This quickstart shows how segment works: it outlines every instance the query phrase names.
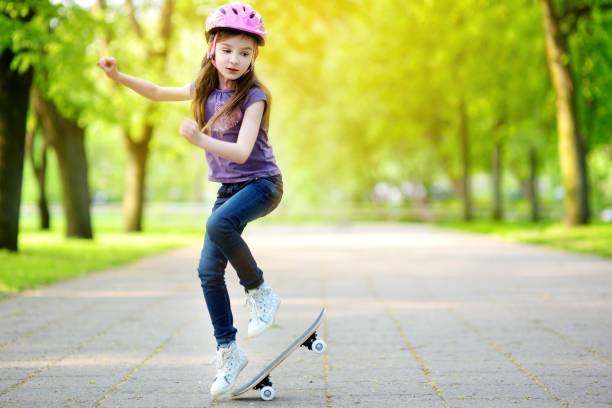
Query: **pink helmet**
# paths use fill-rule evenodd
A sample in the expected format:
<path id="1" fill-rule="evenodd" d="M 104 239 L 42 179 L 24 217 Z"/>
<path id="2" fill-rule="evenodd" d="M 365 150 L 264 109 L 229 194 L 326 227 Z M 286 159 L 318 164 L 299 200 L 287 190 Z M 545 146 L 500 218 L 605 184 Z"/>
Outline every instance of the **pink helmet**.
<path id="1" fill-rule="evenodd" d="M 207 38 L 218 29 L 230 29 L 245 32 L 254 35 L 258 40 L 258 42 L 262 47 L 265 43 L 265 38 L 266 34 L 261 15 L 248 5 L 240 3 L 231 3 L 218 8 L 209 15 L 206 21 L 205 30 Z"/>

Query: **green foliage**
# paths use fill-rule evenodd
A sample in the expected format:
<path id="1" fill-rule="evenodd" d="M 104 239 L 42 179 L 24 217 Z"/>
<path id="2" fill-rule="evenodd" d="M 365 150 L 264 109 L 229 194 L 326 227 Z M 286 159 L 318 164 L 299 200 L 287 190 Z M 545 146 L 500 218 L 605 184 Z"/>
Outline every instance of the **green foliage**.
<path id="1" fill-rule="evenodd" d="M 595 202 L 594 204 L 595 208 L 604 208 L 609 207 L 612 202 L 612 172 L 609 165 L 612 163 L 612 147 L 609 143 L 608 145 L 601 145 L 595 148 L 590 154 L 589 169 L 589 174 L 591 178 L 591 182 L 595 190 L 593 195 Z"/>
<path id="2" fill-rule="evenodd" d="M 610 10 L 605 11 L 598 7 L 598 2 L 594 2 L 592 10 L 587 12 L 575 22 L 575 31 L 571 34 L 570 39 L 572 66 L 580 96 L 577 101 L 578 109 L 582 125 L 581 133 L 587 140 L 588 148 L 592 149 L 602 144 L 609 144 L 612 140 L 610 133 L 612 126 L 612 105 L 609 96 L 612 92 L 612 52 L 610 46 L 612 42 L 612 14 Z"/>
<path id="3" fill-rule="evenodd" d="M 47 97 L 54 101 L 62 114 L 68 117 L 78 119 L 83 111 L 88 108 L 95 91 L 86 74 L 89 62 L 86 57 L 86 46 L 93 41 L 95 28 L 98 24 L 90 11 L 76 6 L 66 6 L 61 3 L 55 4 L 42 0 L 27 0 L 18 2 L 8 1 L 0 1 L 0 49 L 9 48 L 16 54 L 11 67 L 21 73 L 33 66 L 35 75 L 35 83 Z"/>
<path id="4" fill-rule="evenodd" d="M 483 176 L 489 175 L 494 142 L 503 142 L 507 173 L 516 181 L 528 177 L 528 150 L 537 150 L 542 182 L 550 187 L 545 192 L 551 194 L 559 184 L 554 97 L 546 64 L 541 14 L 537 2 L 478 0 L 421 0 L 409 2 L 373 1 L 325 1 L 291 2 L 264 0 L 252 4 L 262 13 L 270 36 L 257 61 L 257 74 L 272 89 L 273 103 L 270 138 L 285 176 L 285 205 L 296 208 L 347 203 L 365 205 L 372 203 L 372 191 L 378 182 L 423 184 L 432 191 L 449 189 L 460 174 L 459 133 L 459 104 L 462 100 L 467 106 L 474 172 Z M 137 37 L 123 6 L 112 2 L 104 12 L 31 0 L 24 2 L 0 2 L 16 16 L 21 3 L 42 10 L 28 23 L 3 16 L 0 23 L 1 43 L 22 44 L 22 61 L 36 62 L 48 72 L 45 88 L 66 114 L 76 115 L 86 128 L 92 190 L 105 192 L 113 201 L 121 200 L 125 159 L 122 128 L 137 134 L 145 122 L 157 126 L 150 157 L 147 197 L 152 200 L 191 200 L 199 187 L 213 195 L 217 186 L 205 182 L 204 153 L 187 144 L 177 132 L 181 119 L 191 115 L 189 103 L 156 103 L 151 111 L 149 102 L 130 90 L 114 85 L 95 65 L 96 59 L 110 54 L 117 58 L 120 70 L 165 85 L 181 85 L 194 79 L 206 49 L 203 26 L 207 14 L 222 1 L 177 0 L 173 20 L 174 31 L 166 67 L 148 57 L 147 48 L 159 51 L 159 4 L 147 0 L 136 7 L 144 38 Z M 562 2 L 557 2 L 557 13 L 566 13 L 563 29 L 572 30 L 570 55 L 580 97 L 578 107 L 592 154 L 595 213 L 611 205 L 606 176 L 612 170 L 603 153 L 612 144 L 609 132 L 612 104 L 607 96 L 612 92 L 610 28 L 611 11 L 600 2 Z M 575 18 L 567 10 L 584 10 L 586 6 L 595 6 Z M 55 20 L 53 34 L 49 34 L 49 22 Z M 551 195 L 541 199 L 553 202 Z"/>

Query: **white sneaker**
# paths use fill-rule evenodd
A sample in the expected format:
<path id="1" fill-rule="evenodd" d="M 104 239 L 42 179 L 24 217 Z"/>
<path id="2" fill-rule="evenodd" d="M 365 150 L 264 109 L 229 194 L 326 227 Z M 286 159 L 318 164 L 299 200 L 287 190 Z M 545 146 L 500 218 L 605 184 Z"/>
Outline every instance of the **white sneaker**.
<path id="1" fill-rule="evenodd" d="M 246 367 L 248 360 L 245 352 L 238 347 L 235 341 L 227 345 L 222 346 L 217 350 L 216 361 L 216 367 L 217 369 L 216 376 L 210 390 L 211 396 L 214 398 L 230 390 L 233 386 L 240 372 Z"/>
<path id="2" fill-rule="evenodd" d="M 265 281 L 264 283 L 257 288 L 247 292 L 246 304 L 250 307 L 250 318 L 248 328 L 248 337 L 253 337 L 259 335 L 273 324 L 280 304 L 280 298 L 272 289 Z"/>

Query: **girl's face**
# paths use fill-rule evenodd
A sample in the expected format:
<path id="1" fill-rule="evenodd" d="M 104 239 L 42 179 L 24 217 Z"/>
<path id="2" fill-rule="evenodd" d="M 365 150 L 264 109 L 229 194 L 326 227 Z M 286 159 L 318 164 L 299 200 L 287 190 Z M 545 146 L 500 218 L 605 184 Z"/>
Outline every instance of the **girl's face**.
<path id="1" fill-rule="evenodd" d="M 223 78 L 229 80 L 235 80 L 244 74 L 254 60 L 256 49 L 256 43 L 254 39 L 245 35 L 232 35 L 230 36 L 224 36 L 218 39 L 215 50 L 215 60 L 218 71 Z"/>

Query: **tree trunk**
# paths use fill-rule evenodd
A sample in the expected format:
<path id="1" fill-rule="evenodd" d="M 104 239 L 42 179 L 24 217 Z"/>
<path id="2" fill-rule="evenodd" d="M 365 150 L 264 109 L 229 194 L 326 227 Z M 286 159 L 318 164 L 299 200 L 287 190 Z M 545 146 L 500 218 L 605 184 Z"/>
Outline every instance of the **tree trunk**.
<path id="1" fill-rule="evenodd" d="M 47 157 L 48 144 L 42 135 L 39 137 L 41 145 L 38 149 L 36 143 L 39 127 L 40 129 L 38 117 L 32 130 L 27 133 L 26 144 L 30 159 L 31 166 L 36 179 L 39 193 L 38 202 L 40 226 L 41 230 L 50 230 L 50 215 L 46 191 L 46 179 Z M 38 160 L 36 156 L 40 156 Z"/>
<path id="2" fill-rule="evenodd" d="M 502 142 L 498 140 L 495 143 L 492 158 L 492 191 L 493 191 L 492 219 L 496 221 L 500 221 L 504 218 L 503 203 L 502 167 L 503 155 L 503 151 Z"/>
<path id="3" fill-rule="evenodd" d="M 530 204 L 531 214 L 531 220 L 534 222 L 538 222 L 540 219 L 540 211 L 538 194 L 537 173 L 538 166 L 536 150 L 532 145 L 529 150 L 529 175 L 527 187 L 527 197 Z"/>
<path id="4" fill-rule="evenodd" d="M 473 218 L 473 213 L 471 193 L 471 171 L 470 146 L 468 122 L 468 118 L 465 103 L 462 99 L 459 106 L 460 124 L 459 132 L 462 172 L 461 185 L 463 205 L 463 217 L 467 222 Z"/>
<path id="5" fill-rule="evenodd" d="M 132 137 L 127 127 L 124 130 L 124 138 L 128 153 L 128 163 L 126 171 L 125 189 L 123 202 L 124 230 L 129 231 L 142 231 L 142 223 L 146 175 L 146 165 L 148 160 L 149 144 L 155 128 L 147 122 L 147 118 L 154 114 L 155 108 L 150 104 L 146 109 L 141 137 L 137 141 Z M 150 41 L 146 38 L 137 17 L 137 13 L 132 0 L 126 0 L 125 4 L 131 26 L 147 51 L 148 59 L 152 65 L 156 62 L 160 63 L 160 72 L 165 72 L 167 64 L 167 58 L 170 47 L 173 28 L 172 23 L 172 16 L 174 8 L 174 0 L 164 0 L 160 16 L 160 41 L 152 47 Z M 105 1 L 98 0 L 98 8 L 105 9 Z"/>
<path id="6" fill-rule="evenodd" d="M 7 48 L 0 52 L 0 249 L 6 249 L 17 252 L 18 248 L 18 237 L 24 154 L 25 150 L 26 120 L 29 102 L 29 90 L 31 85 L 33 74 L 31 69 L 22 74 L 17 73 L 9 68 L 14 56 L 11 50 Z"/>
<path id="7" fill-rule="evenodd" d="M 86 154 L 84 144 L 84 130 L 75 122 L 62 116 L 55 105 L 49 100 L 45 99 L 38 89 L 34 88 L 32 101 L 41 122 L 47 142 L 54 147 L 58 161 L 62 188 L 63 204 L 67 225 L 66 236 L 89 239 L 93 238 L 90 213 L 90 197 L 87 176 L 88 172 Z"/>
<path id="8" fill-rule="evenodd" d="M 148 160 L 149 144 L 153 134 L 153 127 L 150 125 L 145 125 L 142 137 L 137 141 L 132 138 L 127 131 L 124 131 L 124 138 L 128 153 L 128 161 L 126 171 L 124 200 L 123 198 L 124 229 L 129 232 L 142 231 L 142 223 L 144 202 L 146 166 Z"/>
<path id="9" fill-rule="evenodd" d="M 567 44 L 567 40 L 560 30 L 558 19 L 554 14 L 551 0 L 540 0 L 544 22 L 548 64 L 556 96 L 558 143 L 559 154 L 564 190 L 564 220 L 567 225 L 576 225 L 588 223 L 589 219 L 588 184 L 586 168 L 586 154 L 584 142 L 578 132 L 578 127 L 575 103 L 575 91 L 573 81 L 567 60 L 570 55 Z"/>

